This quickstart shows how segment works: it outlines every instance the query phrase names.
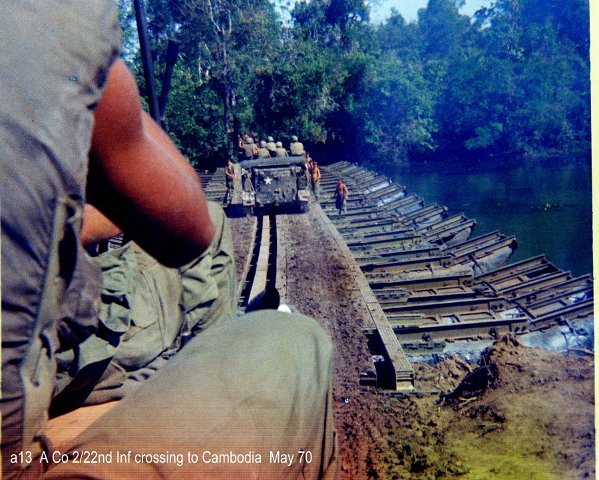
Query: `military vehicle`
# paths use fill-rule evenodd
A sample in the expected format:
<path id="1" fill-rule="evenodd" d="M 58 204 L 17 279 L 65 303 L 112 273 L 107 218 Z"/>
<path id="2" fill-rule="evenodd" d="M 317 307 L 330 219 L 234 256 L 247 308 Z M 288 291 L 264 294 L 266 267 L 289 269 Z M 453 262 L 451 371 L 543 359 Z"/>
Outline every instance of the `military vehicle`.
<path id="1" fill-rule="evenodd" d="M 281 207 L 296 209 L 303 212 L 308 209 L 308 200 L 310 195 L 304 156 L 291 156 L 289 157 L 276 157 L 259 159 L 245 160 L 240 163 L 242 171 L 242 203 L 244 207 L 252 209 L 263 209 Z"/>

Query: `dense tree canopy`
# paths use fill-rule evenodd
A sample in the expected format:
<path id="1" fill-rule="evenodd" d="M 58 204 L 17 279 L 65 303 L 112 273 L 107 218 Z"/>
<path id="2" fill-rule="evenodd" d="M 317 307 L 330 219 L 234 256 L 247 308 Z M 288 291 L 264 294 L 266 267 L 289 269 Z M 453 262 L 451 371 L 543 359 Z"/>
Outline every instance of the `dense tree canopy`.
<path id="1" fill-rule="evenodd" d="M 263 138 L 270 134 L 285 143 L 295 134 L 324 160 L 342 158 L 377 164 L 398 165 L 435 157 L 446 158 L 544 154 L 577 149 L 590 152 L 590 117 L 589 0 L 497 0 L 470 18 L 459 13 L 464 0 L 430 0 L 411 24 L 396 12 L 380 26 L 369 23 L 368 4 L 363 0 L 298 0 L 290 12 L 291 20 L 283 21 L 269 0 L 146 0 L 158 89 L 164 84 L 168 41 L 177 42 L 179 50 L 163 120 L 169 133 L 193 162 L 208 169 L 234 154 L 237 135 L 250 131 Z M 141 92 L 145 93 L 129 1 L 119 0 L 125 56 L 140 79 Z"/>

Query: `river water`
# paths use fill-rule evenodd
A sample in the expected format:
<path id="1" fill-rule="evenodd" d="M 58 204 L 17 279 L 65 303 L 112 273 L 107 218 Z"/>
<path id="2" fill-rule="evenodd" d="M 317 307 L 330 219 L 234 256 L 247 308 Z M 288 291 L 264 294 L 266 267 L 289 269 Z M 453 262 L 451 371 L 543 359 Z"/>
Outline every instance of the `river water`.
<path id="1" fill-rule="evenodd" d="M 415 193 L 423 197 L 427 205 L 437 204 L 446 206 L 450 215 L 462 212 L 468 217 L 478 220 L 472 237 L 498 230 L 507 235 L 515 235 L 519 245 L 509 262 L 514 262 L 544 253 L 548 259 L 561 269 L 570 271 L 576 276 L 592 272 L 592 234 L 591 169 L 590 160 L 568 157 L 531 161 L 515 165 L 480 164 L 474 165 L 449 165 L 429 164 L 416 169 L 396 171 L 391 175 L 394 180 L 407 186 L 408 193 Z"/>

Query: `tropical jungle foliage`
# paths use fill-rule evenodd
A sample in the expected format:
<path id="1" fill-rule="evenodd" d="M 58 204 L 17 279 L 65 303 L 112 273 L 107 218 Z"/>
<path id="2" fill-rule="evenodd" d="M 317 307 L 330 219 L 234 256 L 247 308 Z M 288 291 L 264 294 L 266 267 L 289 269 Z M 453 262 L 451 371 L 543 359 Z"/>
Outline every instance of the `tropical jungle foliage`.
<path id="1" fill-rule="evenodd" d="M 434 158 L 494 158 L 513 155 L 538 155 L 575 149 L 590 152 L 590 117 L 589 0 L 497 0 L 470 18 L 459 13 L 463 0 L 429 0 L 426 8 L 419 11 L 417 20 L 409 23 L 396 11 L 381 25 L 370 24 L 368 4 L 363 0 L 298 0 L 290 11 L 290 20 L 283 20 L 280 11 L 267 0 L 147 0 L 146 5 L 158 91 L 163 82 L 168 41 L 176 41 L 180 48 L 163 117 L 165 128 L 194 163 L 207 169 L 234 154 L 237 135 L 250 131 L 264 139 L 268 134 L 287 144 L 294 134 L 321 160 L 342 158 L 388 166 Z M 120 0 L 124 56 L 138 76 L 142 95 L 145 90 L 130 0 Z"/>

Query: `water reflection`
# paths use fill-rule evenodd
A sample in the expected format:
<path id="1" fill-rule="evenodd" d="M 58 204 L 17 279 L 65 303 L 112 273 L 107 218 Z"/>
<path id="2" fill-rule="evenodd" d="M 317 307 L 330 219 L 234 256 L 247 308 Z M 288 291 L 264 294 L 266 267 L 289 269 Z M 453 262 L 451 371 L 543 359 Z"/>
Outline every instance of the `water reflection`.
<path id="1" fill-rule="evenodd" d="M 401 171 L 391 175 L 395 180 L 406 185 L 409 191 L 421 195 L 428 205 L 435 204 L 447 206 L 451 215 L 462 211 L 469 217 L 477 220 L 474 236 L 498 230 L 505 234 L 517 236 L 519 247 L 512 257 L 511 262 L 531 257 L 543 253 L 560 268 L 578 275 L 592 272 L 592 240 L 591 171 L 590 162 L 569 157 L 547 161 L 516 165 L 505 165 L 479 166 L 473 170 L 472 166 L 456 166 L 430 165 L 418 171 Z"/>

